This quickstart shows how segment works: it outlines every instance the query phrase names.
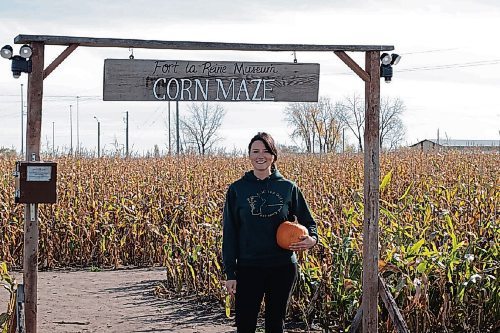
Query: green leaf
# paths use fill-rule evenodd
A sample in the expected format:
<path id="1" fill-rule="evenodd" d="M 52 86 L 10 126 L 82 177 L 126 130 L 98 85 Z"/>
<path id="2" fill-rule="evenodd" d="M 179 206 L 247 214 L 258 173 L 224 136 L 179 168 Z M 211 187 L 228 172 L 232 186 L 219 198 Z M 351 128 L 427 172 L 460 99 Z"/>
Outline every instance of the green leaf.
<path id="1" fill-rule="evenodd" d="M 221 268 L 218 262 L 217 258 L 216 257 L 213 261 L 218 271 L 219 270 L 220 272 Z"/>
<path id="2" fill-rule="evenodd" d="M 4 313 L 0 314 L 0 327 L 1 327 L 6 323 L 9 318 L 9 315 L 7 313 Z"/>
<path id="3" fill-rule="evenodd" d="M 402 200 L 407 196 L 413 185 L 413 181 L 412 181 L 407 188 L 404 193 L 399 199 L 398 197 L 398 200 Z"/>
<path id="4" fill-rule="evenodd" d="M 392 174 L 393 170 L 391 169 L 384 177 L 380 185 L 380 192 L 384 191 L 384 190 L 389 183 L 390 183 L 392 176 Z"/>
<path id="5" fill-rule="evenodd" d="M 188 262 L 187 265 L 189 267 L 191 275 L 193 279 L 193 281 L 196 281 L 196 275 L 192 266 L 192 264 L 191 266 Z"/>
<path id="6" fill-rule="evenodd" d="M 420 273 L 424 273 L 427 268 L 427 263 L 424 261 L 422 262 L 417 266 L 417 271 Z"/>
<path id="7" fill-rule="evenodd" d="M 8 274 L 7 273 L 7 266 L 5 262 L 1 262 L 0 265 L 0 275 Z"/>
<path id="8" fill-rule="evenodd" d="M 425 239 L 421 239 L 416 243 L 409 249 L 408 254 L 414 254 L 418 253 L 418 252 L 422 246 L 425 242 Z"/>
<path id="9" fill-rule="evenodd" d="M 231 305 L 230 300 L 230 296 L 228 295 L 226 295 L 225 300 L 225 313 L 227 318 L 231 317 L 230 316 Z"/>
<path id="10" fill-rule="evenodd" d="M 453 222 L 451 218 L 447 213 L 445 216 L 445 221 L 446 219 L 449 229 L 449 231 L 452 233 L 454 233 L 454 229 Z"/>

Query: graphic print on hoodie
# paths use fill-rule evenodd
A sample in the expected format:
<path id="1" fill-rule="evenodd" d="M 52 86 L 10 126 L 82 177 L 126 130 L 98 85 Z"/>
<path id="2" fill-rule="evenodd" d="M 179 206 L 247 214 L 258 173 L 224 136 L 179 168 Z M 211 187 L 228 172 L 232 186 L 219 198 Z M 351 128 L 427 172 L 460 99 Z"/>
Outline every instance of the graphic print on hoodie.
<path id="1" fill-rule="evenodd" d="M 229 186 L 226 197 L 223 216 L 223 259 L 225 271 L 228 279 L 235 279 L 238 265 L 247 266 L 275 266 L 284 265 L 291 262 L 296 263 L 297 259 L 293 251 L 280 248 L 276 241 L 276 232 L 279 225 L 286 220 L 294 220 L 293 215 L 297 216 L 299 222 L 307 228 L 311 236 L 317 236 L 316 224 L 313 219 L 301 192 L 294 182 L 286 179 L 276 170 L 268 177 L 261 180 L 256 177 L 252 171 L 246 172 L 244 176 Z"/>
<path id="2" fill-rule="evenodd" d="M 283 197 L 279 193 L 272 191 L 267 190 L 263 190 L 255 195 L 248 197 L 247 200 L 250 205 L 252 215 L 262 217 L 270 217 L 275 215 L 279 213 L 283 206 Z"/>

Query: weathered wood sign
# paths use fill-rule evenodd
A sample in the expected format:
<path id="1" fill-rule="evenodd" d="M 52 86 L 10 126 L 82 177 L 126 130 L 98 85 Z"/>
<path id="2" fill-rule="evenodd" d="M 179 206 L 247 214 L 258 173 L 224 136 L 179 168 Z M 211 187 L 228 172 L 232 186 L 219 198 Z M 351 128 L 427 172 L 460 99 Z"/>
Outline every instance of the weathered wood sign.
<path id="1" fill-rule="evenodd" d="M 317 102 L 319 86 L 319 64 L 303 63 L 237 62 L 160 60 L 106 59 L 104 63 L 104 101 L 205 101 L 232 102 L 253 101 Z"/>

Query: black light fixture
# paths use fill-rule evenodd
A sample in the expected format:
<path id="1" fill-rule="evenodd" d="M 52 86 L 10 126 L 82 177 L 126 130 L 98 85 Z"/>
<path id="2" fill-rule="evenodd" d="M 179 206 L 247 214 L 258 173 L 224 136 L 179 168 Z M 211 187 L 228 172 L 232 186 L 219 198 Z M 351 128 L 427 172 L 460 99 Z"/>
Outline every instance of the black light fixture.
<path id="1" fill-rule="evenodd" d="M 13 51 L 12 47 L 9 45 L 5 45 L 5 46 L 1 48 L 0 53 L 2 58 L 9 59 L 12 57 Z"/>
<path id="2" fill-rule="evenodd" d="M 401 58 L 401 56 L 397 54 L 393 54 L 389 55 L 388 53 L 383 53 L 380 58 L 381 62 L 380 69 L 380 77 L 384 78 L 386 83 L 390 83 L 393 75 L 393 71 L 392 66 L 398 64 Z"/>
<path id="3" fill-rule="evenodd" d="M 19 78 L 22 73 L 31 73 L 32 69 L 32 63 L 31 58 L 32 54 L 32 50 L 31 46 L 25 44 L 21 47 L 19 51 L 20 55 L 13 56 L 13 49 L 10 45 L 6 45 L 0 49 L 0 55 L 4 58 L 12 61 L 11 69 L 13 74 L 13 78 Z"/>
<path id="4" fill-rule="evenodd" d="M 391 57 L 392 58 L 391 65 L 397 65 L 401 59 L 401 56 L 397 54 L 392 54 Z"/>

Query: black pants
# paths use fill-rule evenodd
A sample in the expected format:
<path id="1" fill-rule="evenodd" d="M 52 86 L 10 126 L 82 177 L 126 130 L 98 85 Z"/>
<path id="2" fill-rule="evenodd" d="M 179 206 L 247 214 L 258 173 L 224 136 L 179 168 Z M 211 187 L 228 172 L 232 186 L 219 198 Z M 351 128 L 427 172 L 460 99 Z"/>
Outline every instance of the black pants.
<path id="1" fill-rule="evenodd" d="M 287 265 L 275 267 L 238 267 L 235 305 L 237 333 L 254 333 L 256 329 L 257 319 L 263 297 L 265 296 L 265 333 L 282 333 L 287 305 L 297 274 L 297 265 L 291 263 Z"/>

